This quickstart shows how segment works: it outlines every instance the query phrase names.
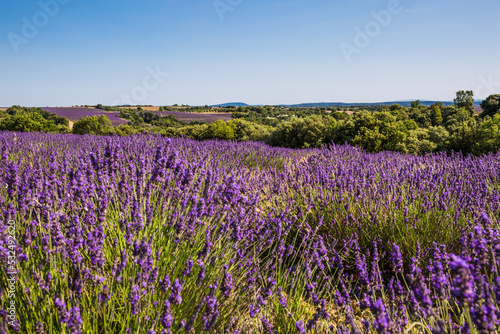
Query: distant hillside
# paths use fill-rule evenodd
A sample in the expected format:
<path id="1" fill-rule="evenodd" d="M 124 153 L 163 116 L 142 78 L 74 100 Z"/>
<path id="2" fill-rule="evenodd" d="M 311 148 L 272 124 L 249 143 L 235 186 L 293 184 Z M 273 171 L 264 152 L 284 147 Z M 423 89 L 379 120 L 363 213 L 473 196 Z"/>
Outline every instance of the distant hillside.
<path id="1" fill-rule="evenodd" d="M 357 103 L 331 102 L 307 103 L 288 105 L 285 106 L 290 107 L 339 107 L 337 106 L 343 107 L 358 106 L 391 105 L 396 104 L 407 107 L 411 106 L 412 101 L 387 101 L 385 102 L 379 102 Z M 421 105 L 429 106 L 435 103 L 440 102 L 446 106 L 455 104 L 451 101 L 421 101 Z"/>
<path id="2" fill-rule="evenodd" d="M 245 103 L 237 102 L 233 102 L 231 103 L 227 103 L 211 105 L 210 107 L 228 107 L 232 106 L 237 107 L 241 106 L 242 107 L 251 106 Z"/>
<path id="3" fill-rule="evenodd" d="M 309 107 L 339 107 L 362 106 L 387 105 L 391 105 L 396 104 L 407 107 L 410 107 L 413 100 L 406 100 L 404 101 L 396 101 L 359 103 L 331 102 L 304 103 L 287 105 L 285 104 L 279 105 L 285 107 L 302 108 Z M 212 105 L 211 107 L 220 107 L 236 106 L 234 107 L 243 106 L 263 106 L 261 105 L 249 105 L 245 103 L 238 102 L 234 103 L 227 103 Z M 454 105 L 454 101 L 431 101 L 421 100 L 421 104 L 425 106 L 429 106 L 438 102 L 442 103 L 445 106 L 450 106 Z M 481 104 L 482 100 L 475 100 L 474 103 L 477 106 Z"/>
<path id="4" fill-rule="evenodd" d="M 59 116 L 66 117 L 69 121 L 74 122 L 79 120 L 84 117 L 106 115 L 110 120 L 113 126 L 117 126 L 123 124 L 127 124 L 128 121 L 120 118 L 120 112 L 109 112 L 99 109 L 94 108 L 74 107 L 44 107 L 40 109 L 56 114 Z"/>

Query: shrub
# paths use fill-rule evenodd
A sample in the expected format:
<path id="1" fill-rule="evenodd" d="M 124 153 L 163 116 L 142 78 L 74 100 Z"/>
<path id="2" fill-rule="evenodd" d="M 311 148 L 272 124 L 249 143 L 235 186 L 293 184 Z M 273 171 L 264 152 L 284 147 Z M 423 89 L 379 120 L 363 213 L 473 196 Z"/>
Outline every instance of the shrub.
<path id="1" fill-rule="evenodd" d="M 109 119 L 104 114 L 99 116 L 93 116 L 85 117 L 81 119 L 74 123 L 73 128 L 73 133 L 82 135 L 84 134 L 103 135 L 108 134 L 112 132 L 112 125 Z"/>
<path id="2" fill-rule="evenodd" d="M 0 130 L 4 130 L 26 132 L 58 132 L 58 126 L 54 122 L 44 119 L 40 114 L 36 113 L 17 113 L 17 112 L 13 114 L 0 120 Z"/>
<path id="3" fill-rule="evenodd" d="M 481 108 L 482 106 L 483 112 L 479 115 L 482 117 L 490 116 L 492 117 L 496 114 L 500 112 L 500 94 L 495 94 L 497 95 L 491 95 L 481 103 Z"/>
<path id="4" fill-rule="evenodd" d="M 271 134 L 268 141 L 270 145 L 292 148 L 297 148 L 320 147 L 330 142 L 330 141 L 333 136 L 333 131 L 337 124 L 336 120 L 334 118 L 315 115 L 304 118 L 296 118 L 290 121 L 284 122 L 278 125 L 277 129 Z"/>

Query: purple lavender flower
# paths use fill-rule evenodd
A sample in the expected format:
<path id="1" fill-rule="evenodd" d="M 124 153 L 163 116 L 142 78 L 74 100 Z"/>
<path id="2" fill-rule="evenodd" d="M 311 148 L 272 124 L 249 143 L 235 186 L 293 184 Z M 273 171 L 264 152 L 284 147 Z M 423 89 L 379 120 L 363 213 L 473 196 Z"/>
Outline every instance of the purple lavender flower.
<path id="1" fill-rule="evenodd" d="M 54 302 L 54 303 L 56 307 L 58 316 L 61 323 L 67 323 L 69 316 L 67 308 L 65 303 L 64 300 L 60 299 L 61 298 L 56 298 L 56 299 Z"/>
<path id="2" fill-rule="evenodd" d="M 136 315 L 139 311 L 139 307 L 140 307 L 139 303 L 141 298 L 141 294 L 138 286 L 137 285 L 133 285 L 129 294 L 129 300 L 131 307 L 131 311 L 133 315 Z"/>
<path id="3" fill-rule="evenodd" d="M 229 297 L 232 291 L 235 287 L 232 276 L 231 275 L 226 266 L 224 277 L 222 281 L 221 288 L 221 290 L 225 297 Z"/>
<path id="4" fill-rule="evenodd" d="M 437 320 L 433 328 L 432 326 L 431 329 L 432 334 L 446 334 L 447 332 L 445 324 L 442 320 Z"/>
<path id="5" fill-rule="evenodd" d="M 432 275 L 431 280 L 431 284 L 435 292 L 436 298 L 440 300 L 444 300 L 448 298 L 449 293 L 450 289 L 450 280 L 448 276 L 444 273 L 443 264 L 439 261 L 433 261 L 431 267 L 431 271 Z"/>
<path id="6" fill-rule="evenodd" d="M 182 298 L 181 294 L 183 287 L 183 282 L 176 278 L 172 286 L 172 291 L 170 296 L 169 299 L 170 302 L 175 305 L 180 305 L 182 302 Z"/>
<path id="7" fill-rule="evenodd" d="M 379 299 L 374 303 L 372 308 L 372 312 L 375 318 L 373 326 L 379 334 L 386 333 L 391 333 L 393 329 L 394 325 L 391 319 L 389 318 L 382 300 Z"/>
<path id="8" fill-rule="evenodd" d="M 167 329 L 168 329 L 172 326 L 174 319 L 172 315 L 172 312 L 170 308 L 170 304 L 168 300 L 166 300 L 163 312 L 160 318 L 160 321 L 163 327 Z"/>
<path id="9" fill-rule="evenodd" d="M 276 331 L 273 326 L 265 317 L 261 317 L 261 323 L 263 328 L 266 333 L 270 333 L 273 334 L 277 333 L 277 329 Z"/>
<path id="10" fill-rule="evenodd" d="M 451 269 L 455 274 L 453 278 L 452 287 L 451 291 L 453 296 L 462 303 L 471 303 L 474 299 L 475 294 L 474 287 L 474 279 L 471 273 L 470 268 L 468 264 L 465 260 L 460 257 L 450 253 L 451 260 L 449 265 Z"/>
<path id="11" fill-rule="evenodd" d="M 144 239 L 139 243 L 135 242 L 134 245 L 133 255 L 135 259 L 134 258 L 134 262 L 140 266 L 144 272 L 150 272 L 153 268 L 153 256 L 150 243 L 149 243 Z"/>
<path id="12" fill-rule="evenodd" d="M 484 212 L 483 212 L 480 217 L 480 220 L 482 224 L 485 228 L 487 228 L 491 227 L 492 222 L 491 221 L 487 214 Z"/>
<path id="13" fill-rule="evenodd" d="M 218 307 L 220 307 L 216 297 L 216 293 L 217 285 L 215 284 L 210 286 L 210 291 L 208 295 L 205 299 L 206 303 L 204 314 L 202 318 L 204 325 L 204 330 L 207 331 L 211 330 L 215 325 L 220 315 Z"/>
<path id="14" fill-rule="evenodd" d="M 105 303 L 111 299 L 112 293 L 109 292 L 109 289 L 107 285 L 104 285 L 102 289 L 102 292 L 98 295 L 98 299 L 99 303 Z"/>
<path id="15" fill-rule="evenodd" d="M 417 301 L 419 302 L 424 314 L 427 317 L 431 315 L 432 309 L 432 301 L 430 297 L 430 290 L 429 290 L 425 279 L 420 268 L 414 264 L 412 264 L 412 272 L 409 276 L 410 283 L 412 291 L 415 296 Z M 411 262 L 416 262 L 415 260 Z"/>
<path id="16" fill-rule="evenodd" d="M 67 323 L 68 329 L 71 334 L 81 334 L 82 332 L 82 327 L 83 321 L 80 315 L 80 308 L 76 306 L 70 309 L 69 313 L 69 317 Z"/>
<path id="17" fill-rule="evenodd" d="M 205 278 L 206 270 L 206 268 L 205 266 L 202 262 L 200 265 L 200 269 L 198 273 L 197 279 L 197 283 L 196 283 L 199 287 L 203 282 Z"/>
<path id="18" fill-rule="evenodd" d="M 479 333 L 493 333 L 497 332 L 498 328 L 498 321 L 497 317 L 498 309 L 493 299 L 489 285 L 486 283 L 481 284 L 481 294 L 480 298 L 476 298 L 471 308 L 471 313 L 473 321 Z"/>
<path id="19" fill-rule="evenodd" d="M 298 320 L 295 325 L 295 327 L 298 333 L 303 334 L 307 333 L 306 332 L 304 326 L 304 324 L 302 320 Z"/>
<path id="20" fill-rule="evenodd" d="M 160 289 L 161 291 L 166 292 L 170 289 L 170 285 L 171 285 L 170 279 L 168 275 L 167 275 L 162 279 L 161 279 L 159 283 Z"/>
<path id="21" fill-rule="evenodd" d="M 191 272 L 192 267 L 193 269 L 194 263 L 194 262 L 192 258 L 190 258 L 186 261 L 184 270 L 182 274 L 184 276 L 188 276 Z"/>
<path id="22" fill-rule="evenodd" d="M 392 246 L 392 250 L 389 255 L 389 258 L 394 274 L 403 273 L 403 261 L 402 254 L 401 254 L 399 246 L 394 242 Z"/>

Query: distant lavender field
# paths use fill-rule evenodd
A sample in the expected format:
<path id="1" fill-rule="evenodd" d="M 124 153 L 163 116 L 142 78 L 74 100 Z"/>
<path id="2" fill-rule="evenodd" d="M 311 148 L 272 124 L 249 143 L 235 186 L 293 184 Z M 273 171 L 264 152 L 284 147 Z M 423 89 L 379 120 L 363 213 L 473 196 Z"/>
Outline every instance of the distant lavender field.
<path id="1" fill-rule="evenodd" d="M 225 113 L 191 113 L 185 112 L 163 111 L 154 111 L 154 113 L 162 115 L 162 116 L 171 115 L 178 119 L 178 120 L 186 122 L 199 121 L 210 123 L 220 120 L 228 121 L 232 119 L 231 114 Z"/>
<path id="2" fill-rule="evenodd" d="M 119 118 L 119 112 L 107 112 L 99 109 L 79 107 L 47 107 L 42 109 L 67 118 L 71 121 L 75 122 L 84 117 L 93 116 L 106 115 L 114 126 L 123 124 L 127 124 L 128 121 Z M 153 112 L 162 116 L 171 115 L 177 118 L 178 120 L 186 122 L 199 121 L 210 123 L 220 120 L 228 121 L 232 118 L 230 114 L 224 113 L 192 113 L 168 111 L 153 111 Z"/>
<path id="3" fill-rule="evenodd" d="M 487 334 L 500 333 L 500 154 L 491 154 L 481 157 L 439 154 L 414 156 L 391 152 L 371 154 L 347 145 L 298 150 L 275 148 L 256 142 L 201 141 L 145 135 L 123 137 L 0 132 L 0 257 L 1 333 L 146 333 L 153 334 L 180 333 L 325 334 L 336 333 L 379 334 L 454 333 Z M 8 323 L 5 319 L 16 312 L 18 317 Z M 16 309 L 5 307 L 7 298 Z"/>
<path id="4" fill-rule="evenodd" d="M 127 124 L 127 121 L 119 118 L 119 112 L 108 112 L 98 109 L 93 108 L 75 107 L 48 107 L 46 108 L 41 108 L 44 110 L 52 113 L 56 113 L 58 116 L 62 116 L 73 122 L 75 122 L 84 117 L 90 116 L 94 116 L 105 115 L 110 119 L 111 123 L 115 126 L 123 124 Z"/>

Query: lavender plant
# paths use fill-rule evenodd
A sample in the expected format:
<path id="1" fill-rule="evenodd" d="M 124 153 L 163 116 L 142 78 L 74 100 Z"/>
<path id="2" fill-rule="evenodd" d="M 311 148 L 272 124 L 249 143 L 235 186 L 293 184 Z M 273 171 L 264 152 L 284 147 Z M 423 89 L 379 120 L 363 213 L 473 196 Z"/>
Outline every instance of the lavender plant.
<path id="1" fill-rule="evenodd" d="M 386 152 L 370 154 L 349 146 L 302 150 L 271 148 L 263 144 L 171 139 L 158 136 L 106 137 L 1 132 L 0 137 L 0 318 L 0 333 L 401 333 L 406 332 L 449 333 L 453 332 L 490 333 L 498 332 L 500 286 L 499 265 L 500 156 L 496 153 L 481 157 L 433 155 L 418 157 Z M 15 294 L 11 289 L 9 267 L 15 261 Z M 15 321 L 10 320 L 9 301 L 15 300 Z M 16 238 L 11 237 L 9 221 L 15 224 Z"/>

